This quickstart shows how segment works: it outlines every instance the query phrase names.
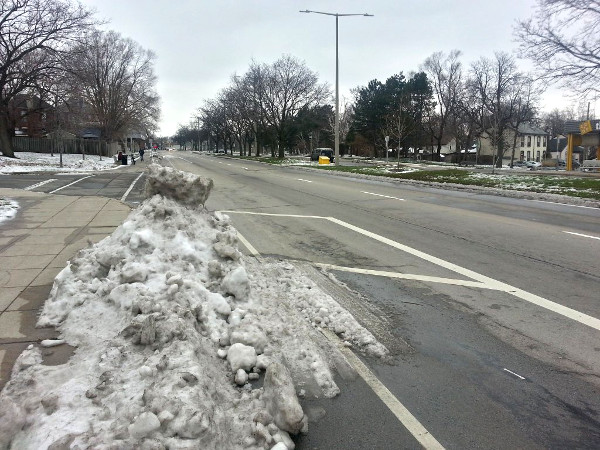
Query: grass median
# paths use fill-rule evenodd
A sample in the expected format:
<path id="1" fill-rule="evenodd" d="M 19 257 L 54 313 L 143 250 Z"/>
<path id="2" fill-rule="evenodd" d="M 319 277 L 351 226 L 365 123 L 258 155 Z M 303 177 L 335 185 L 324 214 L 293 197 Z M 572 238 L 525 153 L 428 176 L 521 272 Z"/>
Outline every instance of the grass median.
<path id="1" fill-rule="evenodd" d="M 527 173 L 520 174 L 500 169 L 498 174 L 483 173 L 475 171 L 451 168 L 435 169 L 430 165 L 423 165 L 423 169 L 414 168 L 414 164 L 410 166 L 398 165 L 346 166 L 320 165 L 292 158 L 250 157 L 243 158 L 276 165 L 289 165 L 308 166 L 328 171 L 343 172 L 433 183 L 449 183 L 470 186 L 477 186 L 500 189 L 564 195 L 595 200 L 600 200 L 600 178 L 569 176 L 550 174 L 545 174 L 541 171 L 535 174 Z"/>

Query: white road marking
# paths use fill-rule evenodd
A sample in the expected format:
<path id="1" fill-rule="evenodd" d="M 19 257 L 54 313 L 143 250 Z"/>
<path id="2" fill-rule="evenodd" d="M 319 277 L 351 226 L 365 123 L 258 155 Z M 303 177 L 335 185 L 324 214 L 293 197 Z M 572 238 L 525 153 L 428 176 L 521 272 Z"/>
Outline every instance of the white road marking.
<path id="1" fill-rule="evenodd" d="M 598 210 L 598 208 L 589 206 L 577 205 L 567 204 L 555 202 L 546 201 L 538 200 L 531 200 L 535 202 L 554 204 L 557 205 L 575 207 L 591 209 L 595 209 Z"/>
<path id="2" fill-rule="evenodd" d="M 312 181 L 310 180 L 300 179 L 296 179 L 299 181 L 310 183 L 312 183 Z"/>
<path id="3" fill-rule="evenodd" d="M 57 192 L 61 190 L 77 183 L 85 179 L 92 177 L 92 175 L 84 177 L 83 177 L 72 182 L 66 185 L 54 190 L 49 192 L 51 194 Z"/>
<path id="4" fill-rule="evenodd" d="M 244 238 L 238 231 L 237 234 L 238 238 L 246 247 L 252 255 L 258 259 L 260 259 L 261 256 L 259 252 L 251 245 L 249 241 Z"/>
<path id="5" fill-rule="evenodd" d="M 327 329 L 321 329 L 322 333 L 331 341 L 336 344 L 341 353 L 345 356 L 349 363 L 373 391 L 405 427 L 417 440 L 425 449 L 445 449 L 431 434 L 389 390 L 349 348 L 345 347 L 334 333 Z"/>
<path id="6" fill-rule="evenodd" d="M 576 232 L 562 231 L 565 233 L 588 238 L 600 240 L 600 237 L 588 235 L 577 233 Z"/>
<path id="7" fill-rule="evenodd" d="M 525 380 L 525 377 L 522 376 L 506 368 L 503 369 L 503 370 L 517 377 L 522 380 Z"/>
<path id="8" fill-rule="evenodd" d="M 438 283 L 462 286 L 497 290 L 497 289 L 476 281 L 464 280 L 438 277 L 392 272 L 380 271 L 331 265 L 331 264 L 316 263 L 315 265 L 326 269 L 333 270 L 371 275 L 400 279 L 407 279 L 421 281 Z"/>
<path id="9" fill-rule="evenodd" d="M 329 221 L 383 243 L 392 247 L 410 254 L 431 263 L 447 269 L 484 284 L 487 288 L 502 291 L 528 302 L 546 309 L 590 327 L 600 331 L 600 319 L 588 315 L 536 295 L 468 269 L 457 265 L 402 244 L 332 217 L 265 213 L 238 211 L 226 211 L 230 213 L 285 217 L 315 218 Z"/>
<path id="10" fill-rule="evenodd" d="M 138 180 L 143 176 L 144 172 L 142 172 L 131 184 L 127 190 L 124 194 L 121 199 L 122 202 L 124 202 L 126 198 L 129 194 Z"/>
<path id="11" fill-rule="evenodd" d="M 30 186 L 24 188 L 24 190 L 32 190 L 42 186 L 49 183 L 58 180 L 56 179 L 50 179 L 43 181 Z"/>
<path id="12" fill-rule="evenodd" d="M 382 197 L 390 199 L 393 199 L 401 201 L 405 201 L 405 199 L 379 194 L 373 193 L 365 191 L 361 191 L 361 193 L 362 193 L 370 195 Z"/>

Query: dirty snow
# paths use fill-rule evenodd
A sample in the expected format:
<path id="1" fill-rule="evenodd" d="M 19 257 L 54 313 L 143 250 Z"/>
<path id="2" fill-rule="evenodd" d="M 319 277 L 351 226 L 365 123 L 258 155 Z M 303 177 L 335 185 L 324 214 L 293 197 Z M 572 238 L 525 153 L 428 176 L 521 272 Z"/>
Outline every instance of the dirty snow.
<path id="1" fill-rule="evenodd" d="M 160 185 L 176 199 L 157 194 L 144 201 L 112 235 L 82 251 L 59 273 L 39 318 L 38 326 L 56 326 L 63 341 L 77 349 L 66 365 L 44 366 L 41 347 L 33 344 L 17 359 L 11 378 L 0 395 L 0 448 L 25 449 L 55 448 L 242 449 L 293 449 L 292 435 L 308 431 L 307 417 L 297 396 L 334 397 L 340 392 L 332 373 L 333 364 L 344 359 L 336 344 L 324 339 L 318 329 L 325 327 L 337 333 L 341 343 L 373 356 L 384 356 L 388 351 L 343 308 L 291 264 L 244 258 L 237 247 L 237 234 L 226 215 L 207 212 L 201 205 L 210 191 L 211 181 L 173 170 L 153 167 L 149 172 L 148 192 L 152 194 Z M 197 190 L 186 197 L 176 187 L 183 182 Z M 55 345 L 51 340 L 42 342 L 44 348 Z"/>
<path id="2" fill-rule="evenodd" d="M 40 172 L 73 172 L 78 173 L 82 172 L 106 170 L 122 167 L 115 165 L 113 157 L 102 157 L 102 161 L 98 155 L 85 155 L 85 160 L 83 154 L 63 154 L 63 168 L 60 167 L 60 157 L 58 153 L 51 154 L 27 152 L 15 152 L 16 158 L 10 158 L 0 155 L 0 174 Z"/>
<path id="3" fill-rule="evenodd" d="M 19 203 L 11 199 L 0 197 L 0 224 L 5 221 L 7 221 L 15 217 L 15 216 L 19 207 Z"/>

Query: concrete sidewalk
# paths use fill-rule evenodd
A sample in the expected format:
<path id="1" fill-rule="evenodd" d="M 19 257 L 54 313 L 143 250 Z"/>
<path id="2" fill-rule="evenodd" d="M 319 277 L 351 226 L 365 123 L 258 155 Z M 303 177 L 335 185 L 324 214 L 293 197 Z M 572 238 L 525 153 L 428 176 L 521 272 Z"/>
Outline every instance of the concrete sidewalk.
<path id="1" fill-rule="evenodd" d="M 85 197 L 54 195 L 11 189 L 0 189 L 0 196 L 17 201 L 20 207 L 15 218 L 0 223 L 0 390 L 9 379 L 14 362 L 23 349 L 44 339 L 57 337 L 58 333 L 52 328 L 35 328 L 40 308 L 48 297 L 54 278 L 80 249 L 99 241 L 113 232 L 130 212 L 130 207 L 116 200 L 102 197 Z M 45 364 L 62 364 L 70 355 L 72 350 L 67 344 L 43 350 Z"/>

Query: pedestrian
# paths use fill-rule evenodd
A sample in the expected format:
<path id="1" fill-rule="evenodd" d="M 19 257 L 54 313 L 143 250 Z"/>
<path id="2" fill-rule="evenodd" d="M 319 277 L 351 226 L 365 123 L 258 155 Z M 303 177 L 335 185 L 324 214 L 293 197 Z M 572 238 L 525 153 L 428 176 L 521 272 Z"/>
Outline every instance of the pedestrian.
<path id="1" fill-rule="evenodd" d="M 144 152 L 145 152 L 144 148 L 140 148 L 139 152 L 140 156 L 140 160 L 143 161 Z"/>

